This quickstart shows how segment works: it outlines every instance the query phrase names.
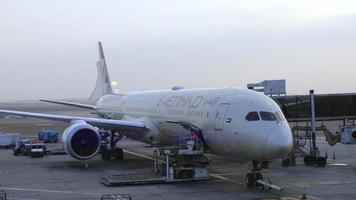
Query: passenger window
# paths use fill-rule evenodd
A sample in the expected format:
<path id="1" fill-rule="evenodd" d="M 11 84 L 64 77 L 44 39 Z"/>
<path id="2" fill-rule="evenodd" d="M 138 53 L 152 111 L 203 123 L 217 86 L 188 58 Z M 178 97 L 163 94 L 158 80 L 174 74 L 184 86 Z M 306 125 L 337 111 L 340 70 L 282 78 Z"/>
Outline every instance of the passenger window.
<path id="1" fill-rule="evenodd" d="M 247 121 L 258 121 L 259 120 L 259 116 L 257 112 L 250 112 L 250 114 L 249 112 L 245 118 Z"/>
<path id="2" fill-rule="evenodd" d="M 260 117 L 261 115 L 262 120 L 267 121 L 276 121 L 277 119 L 274 113 L 261 111 L 260 113 Z"/>

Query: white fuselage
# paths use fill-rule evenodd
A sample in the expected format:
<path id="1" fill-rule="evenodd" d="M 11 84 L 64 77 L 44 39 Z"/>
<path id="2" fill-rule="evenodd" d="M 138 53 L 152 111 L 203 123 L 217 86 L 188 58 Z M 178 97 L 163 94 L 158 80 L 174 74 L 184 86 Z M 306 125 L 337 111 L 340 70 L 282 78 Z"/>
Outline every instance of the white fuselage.
<path id="1" fill-rule="evenodd" d="M 106 95 L 99 99 L 97 103 L 97 111 L 113 119 L 118 119 L 140 121 L 144 122 L 150 130 L 143 134 L 129 134 L 131 138 L 147 143 L 162 144 L 174 142 L 177 137 L 189 134 L 189 131 L 178 123 L 182 122 L 193 125 L 201 130 L 202 136 L 208 148 L 216 154 L 225 156 L 244 161 L 257 160 L 262 161 L 275 159 L 284 156 L 291 151 L 293 144 L 290 128 L 279 107 L 273 100 L 266 96 L 251 90 L 234 88 L 217 88 L 215 89 L 183 89 L 177 90 L 155 91 L 136 92 L 125 95 Z M 275 119 L 270 119 L 264 120 L 263 117 L 266 114 L 274 113 Z M 261 112 L 265 112 L 262 117 Z"/>

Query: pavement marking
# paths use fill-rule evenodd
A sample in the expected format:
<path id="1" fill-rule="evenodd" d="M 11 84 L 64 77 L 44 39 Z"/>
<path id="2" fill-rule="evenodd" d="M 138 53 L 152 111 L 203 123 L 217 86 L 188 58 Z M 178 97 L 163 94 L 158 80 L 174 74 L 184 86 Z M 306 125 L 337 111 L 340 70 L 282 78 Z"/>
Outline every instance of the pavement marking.
<path id="1" fill-rule="evenodd" d="M 307 182 L 291 183 L 286 183 L 285 185 L 293 186 L 296 187 L 300 187 L 302 186 L 306 188 L 316 186 L 334 185 L 341 185 L 350 184 L 353 182 L 347 181 L 343 181 L 327 180 L 321 180 L 319 181 L 311 182 Z"/>
<path id="2" fill-rule="evenodd" d="M 11 197 L 10 197 L 5 198 L 8 200 L 40 200 L 38 199 L 23 198 Z"/>
<path id="3" fill-rule="evenodd" d="M 245 185 L 246 184 L 242 181 L 238 181 L 227 178 L 217 174 L 214 174 L 210 173 L 209 176 L 219 179 L 229 182 L 237 184 Z"/>
<path id="4" fill-rule="evenodd" d="M 260 198 L 256 198 L 259 200 L 298 200 L 301 198 L 289 197 L 264 197 Z M 309 197 L 308 195 L 308 199 L 310 199 Z"/>
<path id="5" fill-rule="evenodd" d="M 215 175 L 226 176 L 232 176 L 230 175 L 234 176 L 237 176 L 241 174 L 235 173 L 220 173 Z"/>
<path id="6" fill-rule="evenodd" d="M 55 124 L 45 123 L 37 123 L 39 124 L 34 124 L 34 126 L 52 126 Z"/>
<path id="7" fill-rule="evenodd" d="M 331 166 L 349 166 L 349 164 L 343 163 L 331 163 L 327 165 Z"/>
<path id="8" fill-rule="evenodd" d="M 260 198 L 256 198 L 259 200 L 298 200 L 298 198 L 290 197 L 264 197 Z"/>
<path id="9" fill-rule="evenodd" d="M 150 156 L 149 156 L 142 154 L 134 152 L 127 150 L 122 150 L 125 152 L 129 154 L 130 154 L 140 157 L 152 160 L 155 160 Z"/>
<path id="10" fill-rule="evenodd" d="M 58 193 L 75 194 L 84 194 L 95 195 L 99 195 L 99 193 L 94 193 L 78 192 L 72 191 L 58 190 L 54 190 L 38 189 L 22 188 L 5 187 L 0 187 L 1 190 L 5 190 L 22 191 L 37 192 L 54 193 Z"/>

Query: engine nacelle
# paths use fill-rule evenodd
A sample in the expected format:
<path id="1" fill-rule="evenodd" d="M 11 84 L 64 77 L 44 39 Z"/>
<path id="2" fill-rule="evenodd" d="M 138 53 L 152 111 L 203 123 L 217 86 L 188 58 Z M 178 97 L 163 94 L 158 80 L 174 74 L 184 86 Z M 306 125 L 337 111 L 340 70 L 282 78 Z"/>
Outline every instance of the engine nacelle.
<path id="1" fill-rule="evenodd" d="M 62 141 L 64 145 L 65 151 L 75 159 L 84 160 L 91 159 L 99 152 L 101 144 L 101 137 L 98 129 L 88 124 L 84 121 L 77 121 L 69 126 L 63 133 L 62 137 Z"/>

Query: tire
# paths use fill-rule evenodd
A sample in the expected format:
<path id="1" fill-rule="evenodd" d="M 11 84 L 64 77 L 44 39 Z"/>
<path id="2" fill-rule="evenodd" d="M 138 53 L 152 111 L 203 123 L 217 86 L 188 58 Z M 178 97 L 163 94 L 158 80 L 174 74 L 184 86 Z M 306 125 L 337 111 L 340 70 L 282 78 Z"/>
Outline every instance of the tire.
<path id="1" fill-rule="evenodd" d="M 292 165 L 295 166 L 296 165 L 296 161 L 295 156 L 292 161 Z"/>
<path id="2" fill-rule="evenodd" d="M 305 156 L 304 159 L 304 164 L 307 166 L 311 165 L 311 160 L 310 156 Z"/>
<path id="3" fill-rule="evenodd" d="M 14 156 L 18 156 L 21 152 L 20 148 L 19 150 L 18 148 L 17 150 L 15 150 L 13 154 Z"/>
<path id="4" fill-rule="evenodd" d="M 289 166 L 288 159 L 283 159 L 282 162 L 282 166 L 285 167 Z"/>
<path id="5" fill-rule="evenodd" d="M 106 150 L 102 150 L 101 155 L 103 160 L 110 160 L 110 151 Z"/>
<path id="6" fill-rule="evenodd" d="M 263 177 L 261 173 L 256 173 L 256 177 L 255 175 L 256 180 L 263 180 Z"/>
<path id="7" fill-rule="evenodd" d="M 248 173 L 245 178 L 245 182 L 247 186 L 248 187 L 252 187 L 254 186 L 256 182 L 256 178 L 254 174 L 252 173 Z"/>
<path id="8" fill-rule="evenodd" d="M 116 160 L 123 160 L 124 155 L 123 154 L 123 150 L 120 148 L 115 148 L 114 151 L 114 156 Z"/>
<path id="9" fill-rule="evenodd" d="M 321 167 L 325 167 L 326 165 L 326 159 L 323 157 L 318 157 L 317 160 L 318 166 Z"/>
<path id="10" fill-rule="evenodd" d="M 258 183 L 257 184 L 257 180 L 262 180 L 263 182 L 263 177 L 261 173 L 256 173 L 255 178 L 256 184 L 255 182 L 256 186 L 262 186 L 263 190 L 264 188 L 264 186 Z"/>

